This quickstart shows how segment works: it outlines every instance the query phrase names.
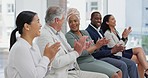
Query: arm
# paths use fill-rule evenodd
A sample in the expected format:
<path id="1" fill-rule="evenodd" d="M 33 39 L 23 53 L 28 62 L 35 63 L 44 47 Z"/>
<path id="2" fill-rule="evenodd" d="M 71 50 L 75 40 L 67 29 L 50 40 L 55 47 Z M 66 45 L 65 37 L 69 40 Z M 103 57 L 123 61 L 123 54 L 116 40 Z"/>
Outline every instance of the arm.
<path id="1" fill-rule="evenodd" d="M 72 51 L 66 54 L 65 53 L 63 49 L 62 48 L 61 46 L 60 49 L 58 53 L 56 55 L 53 61 L 52 62 L 52 67 L 55 68 L 60 68 L 65 66 L 69 64 L 74 62 L 79 55 L 76 51 Z M 56 42 L 56 39 L 54 38 L 53 37 L 47 30 L 47 33 L 45 29 L 44 31 L 38 39 L 37 41 L 41 51 L 43 52 L 44 49 L 46 44 L 49 43 L 51 45 Z"/>
<path id="2" fill-rule="evenodd" d="M 103 49 L 97 50 L 92 54 L 96 59 L 98 59 L 110 56 L 112 55 L 111 50 L 107 49 L 105 49 L 101 48 Z"/>
<path id="3" fill-rule="evenodd" d="M 122 41 L 124 40 L 120 40 L 116 37 L 118 36 L 116 36 L 112 33 L 110 31 L 106 31 L 104 34 L 104 35 L 108 40 L 109 38 L 109 43 L 107 45 L 109 48 L 113 48 L 116 44 L 120 44 L 124 45 L 126 44 Z"/>
<path id="4" fill-rule="evenodd" d="M 65 36 L 67 40 L 67 41 L 73 49 L 74 46 L 74 40 L 78 40 L 79 39 L 73 36 L 76 36 L 72 33 L 68 32 L 68 34 L 67 32 Z M 86 50 L 84 50 L 81 55 L 81 56 L 85 56 L 89 55 L 89 52 Z"/>
<path id="5" fill-rule="evenodd" d="M 38 57 L 38 54 L 40 53 L 36 52 L 35 54 L 30 52 L 30 50 L 24 46 L 24 48 L 21 48 L 22 46 L 21 47 L 17 49 L 15 54 L 16 54 L 14 57 L 15 61 L 14 62 L 15 67 L 16 65 L 16 70 L 18 71 L 22 78 L 41 78 L 45 77 L 46 71 L 47 73 L 47 69 L 49 62 L 50 62 L 48 58 L 44 56 L 45 57 Z M 39 62 L 36 64 L 35 61 Z M 41 60 L 36 60 L 39 59 Z"/>

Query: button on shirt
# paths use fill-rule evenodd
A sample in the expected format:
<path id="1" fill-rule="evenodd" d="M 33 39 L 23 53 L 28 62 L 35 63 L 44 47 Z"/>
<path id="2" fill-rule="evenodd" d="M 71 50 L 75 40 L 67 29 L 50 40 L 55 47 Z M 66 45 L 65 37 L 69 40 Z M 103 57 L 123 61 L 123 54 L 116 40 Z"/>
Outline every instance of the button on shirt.
<path id="1" fill-rule="evenodd" d="M 10 52 L 8 60 L 8 63 L 7 70 L 6 70 L 8 78 L 41 78 L 45 77 L 46 72 L 47 74 L 48 69 L 48 65 L 50 61 L 49 60 L 46 56 L 41 57 L 40 51 L 37 45 L 35 44 L 34 44 L 31 46 L 27 41 L 22 38 L 18 38 L 16 42 L 11 49 Z"/>

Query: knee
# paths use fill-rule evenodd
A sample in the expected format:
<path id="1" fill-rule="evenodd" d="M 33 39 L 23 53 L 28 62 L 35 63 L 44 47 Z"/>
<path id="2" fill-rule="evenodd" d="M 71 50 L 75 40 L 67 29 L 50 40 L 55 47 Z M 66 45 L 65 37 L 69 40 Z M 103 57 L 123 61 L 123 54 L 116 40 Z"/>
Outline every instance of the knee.
<path id="1" fill-rule="evenodd" d="M 127 69 L 127 64 L 124 62 L 120 62 L 118 68 L 119 66 L 119 69 L 123 70 L 121 71 L 126 71 Z"/>
<path id="2" fill-rule="evenodd" d="M 143 47 L 137 47 L 133 49 L 137 52 L 142 52 L 140 51 L 144 52 L 142 48 Z"/>
<path id="3" fill-rule="evenodd" d="M 124 61 L 121 65 L 122 70 L 123 69 L 127 69 L 127 65 Z"/>

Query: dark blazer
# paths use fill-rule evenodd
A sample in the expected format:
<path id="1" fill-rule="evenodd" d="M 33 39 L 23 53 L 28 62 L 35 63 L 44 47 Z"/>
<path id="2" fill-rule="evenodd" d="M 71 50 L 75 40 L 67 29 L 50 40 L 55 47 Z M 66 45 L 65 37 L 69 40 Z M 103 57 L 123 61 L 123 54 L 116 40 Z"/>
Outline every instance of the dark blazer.
<path id="1" fill-rule="evenodd" d="M 107 47 L 107 45 L 103 46 L 102 46 L 99 50 L 92 54 L 96 59 L 105 58 L 103 57 L 107 57 L 120 58 L 118 56 L 114 56 L 111 52 L 111 49 Z M 92 39 L 92 41 L 93 39 L 95 44 L 99 38 L 100 40 L 101 38 L 101 37 L 97 31 L 90 25 L 86 28 L 86 29 Z M 100 33 L 103 35 L 101 36 L 105 36 L 102 34 L 104 33 L 100 31 Z"/>

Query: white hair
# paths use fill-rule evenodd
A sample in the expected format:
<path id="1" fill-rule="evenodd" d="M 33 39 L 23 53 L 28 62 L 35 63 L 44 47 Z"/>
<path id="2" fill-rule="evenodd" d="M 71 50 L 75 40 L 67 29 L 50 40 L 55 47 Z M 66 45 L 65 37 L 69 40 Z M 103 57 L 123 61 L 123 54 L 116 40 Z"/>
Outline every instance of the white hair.
<path id="1" fill-rule="evenodd" d="M 52 6 L 51 8 L 50 6 L 46 12 L 45 21 L 48 25 L 49 24 L 53 23 L 55 18 L 57 18 L 62 19 L 63 13 L 64 15 L 64 10 L 61 8 L 57 6 Z"/>

